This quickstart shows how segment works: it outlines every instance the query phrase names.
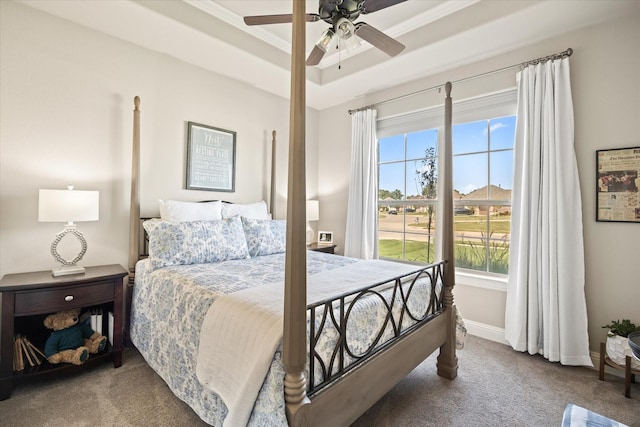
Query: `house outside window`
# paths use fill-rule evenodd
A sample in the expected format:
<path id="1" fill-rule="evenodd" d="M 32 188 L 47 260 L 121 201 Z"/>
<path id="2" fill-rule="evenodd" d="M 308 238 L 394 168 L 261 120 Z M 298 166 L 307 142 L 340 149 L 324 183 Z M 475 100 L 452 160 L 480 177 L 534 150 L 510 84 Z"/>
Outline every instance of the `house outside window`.
<path id="1" fill-rule="evenodd" d="M 459 270 L 499 276 L 507 274 L 510 237 L 511 187 L 513 175 L 513 150 L 515 131 L 515 95 L 509 92 L 465 102 L 458 106 L 458 119 L 453 126 L 454 225 L 456 266 Z M 378 160 L 379 184 L 378 219 L 378 238 L 380 258 L 423 264 L 436 261 L 436 224 L 438 209 L 438 181 L 439 145 L 443 143 L 443 129 L 439 127 L 417 129 L 419 120 L 404 119 L 379 120 Z M 433 123 L 438 121 L 437 114 L 427 113 Z M 419 119 L 421 114 L 412 113 L 414 119 Z M 404 126 L 411 131 L 400 132 Z M 456 107 L 454 103 L 454 121 L 456 118 Z M 504 116 L 499 113 L 511 113 Z"/>

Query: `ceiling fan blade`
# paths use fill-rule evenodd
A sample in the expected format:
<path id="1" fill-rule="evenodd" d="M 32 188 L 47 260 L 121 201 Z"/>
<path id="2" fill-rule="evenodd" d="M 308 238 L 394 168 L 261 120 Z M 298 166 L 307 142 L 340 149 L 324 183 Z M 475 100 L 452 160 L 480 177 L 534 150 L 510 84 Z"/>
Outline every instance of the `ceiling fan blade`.
<path id="1" fill-rule="evenodd" d="M 385 8 L 386 8 L 403 2 L 407 0 L 365 0 L 363 14 L 372 13 Z"/>
<path id="2" fill-rule="evenodd" d="M 292 23 L 292 14 L 279 14 L 275 15 L 264 15 L 248 16 L 244 17 L 245 24 L 250 26 L 257 25 L 288 23 Z M 305 14 L 305 22 L 315 22 L 320 20 L 320 16 L 316 14 Z"/>
<path id="3" fill-rule="evenodd" d="M 309 66 L 317 65 L 322 59 L 326 52 L 322 49 L 315 45 L 313 49 L 309 55 L 306 61 L 306 65 Z"/>
<path id="4" fill-rule="evenodd" d="M 355 34 L 384 52 L 390 56 L 394 56 L 400 53 L 405 47 L 403 44 L 390 37 L 373 27 L 365 23 L 361 22 L 356 25 Z"/>

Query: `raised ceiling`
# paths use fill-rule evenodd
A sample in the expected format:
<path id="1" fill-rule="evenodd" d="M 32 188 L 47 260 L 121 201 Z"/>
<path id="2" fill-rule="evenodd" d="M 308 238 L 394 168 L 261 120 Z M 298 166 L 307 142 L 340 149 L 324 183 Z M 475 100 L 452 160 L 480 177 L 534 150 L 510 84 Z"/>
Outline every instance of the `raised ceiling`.
<path id="1" fill-rule="evenodd" d="M 630 11 L 635 0 L 509 0 L 409 0 L 374 13 L 360 16 L 356 22 L 366 22 L 406 45 L 404 52 L 392 58 L 364 42 L 359 49 L 351 53 L 330 51 L 316 67 L 307 67 L 307 105 L 312 108 L 325 109 L 367 94 L 559 36 L 564 33 L 619 17 Z M 286 98 L 289 94 L 291 24 L 283 24 L 249 27 L 242 20 L 243 16 L 291 13 L 291 0 L 112 0 L 108 1 L 48 0 L 16 0 L 22 3 L 68 20 L 232 78 Z M 322 21 L 307 24 L 307 55 L 328 24 Z M 306 0 L 307 13 L 318 13 L 318 0 Z"/>

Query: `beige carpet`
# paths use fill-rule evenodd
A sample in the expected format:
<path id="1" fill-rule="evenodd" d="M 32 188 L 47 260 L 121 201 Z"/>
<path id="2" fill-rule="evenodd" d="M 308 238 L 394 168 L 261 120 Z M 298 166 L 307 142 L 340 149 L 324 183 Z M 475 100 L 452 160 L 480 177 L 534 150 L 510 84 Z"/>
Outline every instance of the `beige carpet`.
<path id="1" fill-rule="evenodd" d="M 436 376 L 435 356 L 430 357 L 356 422 L 354 426 L 559 426 L 564 408 L 570 402 L 590 409 L 629 425 L 640 426 L 640 384 L 632 384 L 631 400 L 623 396 L 623 379 L 609 374 L 604 382 L 598 380 L 597 371 L 585 368 L 566 367 L 547 362 L 541 357 L 518 353 L 503 345 L 469 336 L 464 350 L 458 352 L 460 373 L 455 381 L 449 381 Z M 123 367 L 115 369 L 107 363 L 92 370 L 66 378 L 16 386 L 10 399 L 0 402 L 0 426 L 192 426 L 205 425 L 184 403 L 173 396 L 166 385 L 147 365 L 135 349 L 125 349 Z"/>

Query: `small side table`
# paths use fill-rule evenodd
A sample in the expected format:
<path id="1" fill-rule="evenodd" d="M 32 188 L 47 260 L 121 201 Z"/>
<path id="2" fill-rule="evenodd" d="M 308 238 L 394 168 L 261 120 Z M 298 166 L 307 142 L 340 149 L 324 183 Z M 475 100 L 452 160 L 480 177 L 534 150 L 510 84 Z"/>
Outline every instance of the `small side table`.
<path id="1" fill-rule="evenodd" d="M 604 342 L 600 342 L 600 347 L 599 377 L 599 380 L 604 381 L 604 374 L 605 364 L 619 370 L 624 370 L 625 374 L 625 397 L 630 398 L 631 383 L 635 383 L 635 375 L 640 373 L 640 371 L 631 369 L 631 357 L 626 355 L 625 362 L 625 366 L 620 365 L 612 361 L 606 354 L 606 346 Z"/>
<path id="2" fill-rule="evenodd" d="M 333 254 L 335 253 L 335 248 L 338 246 L 335 244 L 326 244 L 314 242 L 307 246 L 307 249 L 313 251 L 328 253 Z"/>
<path id="3" fill-rule="evenodd" d="M 127 272 L 121 265 L 87 267 L 84 274 L 53 277 L 50 271 L 13 274 L 6 274 L 0 281 L 1 308 L 0 363 L 0 400 L 9 399 L 13 384 L 28 378 L 57 375 L 89 368 L 101 360 L 112 359 L 115 368 L 122 365 L 123 336 L 123 287 Z M 51 331 L 45 328 L 42 321 L 48 314 L 75 308 L 102 308 L 113 313 L 113 342 L 100 353 L 91 355 L 83 365 L 64 364 L 49 364 L 46 360 L 40 365 L 13 372 L 14 338 L 15 333 L 26 334 L 36 346 L 42 349 Z M 104 333 L 108 330 L 108 316 L 104 316 L 102 327 Z"/>

